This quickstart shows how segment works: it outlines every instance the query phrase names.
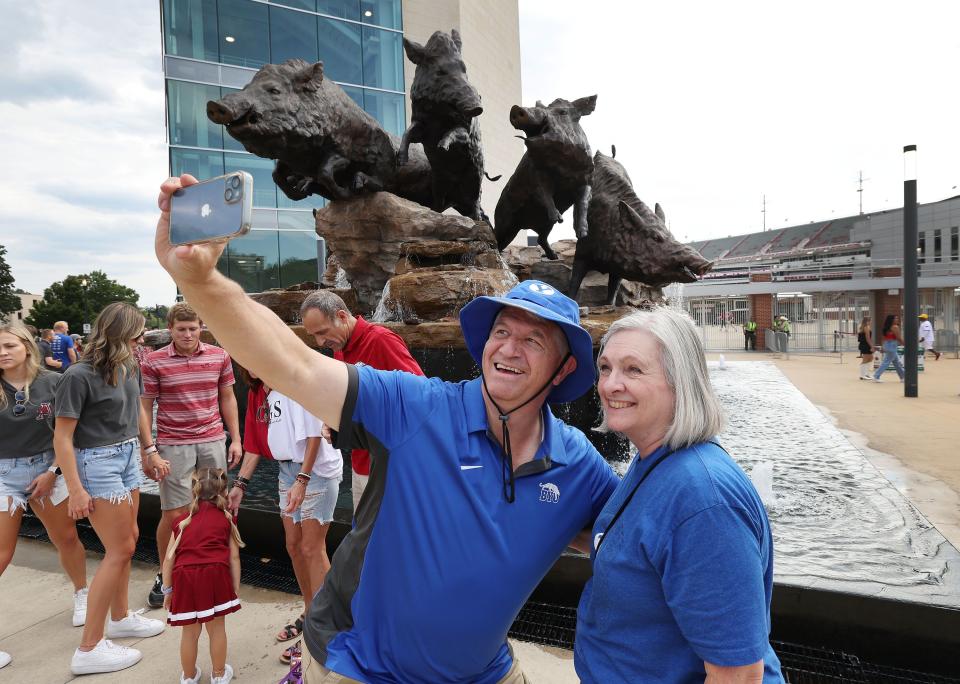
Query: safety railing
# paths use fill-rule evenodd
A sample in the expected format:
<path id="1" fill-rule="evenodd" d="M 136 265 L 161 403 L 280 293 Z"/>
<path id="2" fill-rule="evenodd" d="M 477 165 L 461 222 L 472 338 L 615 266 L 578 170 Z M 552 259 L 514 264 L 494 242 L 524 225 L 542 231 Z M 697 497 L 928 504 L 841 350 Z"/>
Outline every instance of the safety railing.
<path id="1" fill-rule="evenodd" d="M 721 261 L 701 279 L 701 282 L 715 283 L 719 281 L 732 282 L 748 282 L 754 274 L 766 274 L 775 282 L 796 282 L 830 280 L 874 279 L 889 276 L 890 270 L 902 268 L 902 259 L 873 259 L 869 261 L 850 261 L 845 263 L 838 260 L 806 263 L 800 262 L 792 262 L 770 263 L 769 258 L 766 263 L 758 264 L 744 263 L 740 264 Z M 943 261 L 941 262 L 926 262 L 918 265 L 920 277 L 947 276 L 960 274 L 960 261 Z"/>

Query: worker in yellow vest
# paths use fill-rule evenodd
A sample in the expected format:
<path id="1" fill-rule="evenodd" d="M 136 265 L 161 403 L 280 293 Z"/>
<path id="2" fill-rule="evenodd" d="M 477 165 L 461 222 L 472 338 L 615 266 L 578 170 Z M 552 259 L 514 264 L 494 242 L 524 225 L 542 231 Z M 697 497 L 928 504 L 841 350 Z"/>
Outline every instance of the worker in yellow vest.
<path id="1" fill-rule="evenodd" d="M 791 333 L 790 323 L 785 315 L 780 315 L 774 322 L 773 329 L 776 334 L 777 348 L 778 351 L 785 354 L 788 353 L 789 338 Z"/>
<path id="2" fill-rule="evenodd" d="M 755 352 L 756 348 L 756 341 L 757 323 L 751 319 L 746 322 L 743 327 L 744 338 L 744 350 L 748 352 L 748 347 Z"/>

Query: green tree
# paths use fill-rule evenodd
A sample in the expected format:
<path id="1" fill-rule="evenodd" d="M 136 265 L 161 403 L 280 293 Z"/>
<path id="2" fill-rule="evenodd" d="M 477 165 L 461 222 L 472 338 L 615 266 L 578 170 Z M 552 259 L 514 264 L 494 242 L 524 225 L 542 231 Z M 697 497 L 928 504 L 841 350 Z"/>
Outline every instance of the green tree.
<path id="1" fill-rule="evenodd" d="M 0 244 L 0 320 L 13 313 L 19 310 L 21 306 L 21 300 L 16 294 L 13 286 L 14 279 L 9 266 L 5 260 L 6 248 Z"/>
<path id="2" fill-rule="evenodd" d="M 82 332 L 82 323 L 87 322 L 92 323 L 96 316 L 107 304 L 117 301 L 124 301 L 136 306 L 139 298 L 135 291 L 111 279 L 102 271 L 93 271 L 88 274 L 67 276 L 63 281 L 56 282 L 44 290 L 43 299 L 35 304 L 25 321 L 39 328 L 50 328 L 55 321 L 63 320 L 67 322 L 72 332 Z"/>
<path id="3" fill-rule="evenodd" d="M 141 310 L 146 320 L 146 326 L 149 328 L 157 328 L 161 329 L 167 326 L 166 318 L 169 310 L 169 306 L 157 304 L 151 307 L 142 307 Z"/>

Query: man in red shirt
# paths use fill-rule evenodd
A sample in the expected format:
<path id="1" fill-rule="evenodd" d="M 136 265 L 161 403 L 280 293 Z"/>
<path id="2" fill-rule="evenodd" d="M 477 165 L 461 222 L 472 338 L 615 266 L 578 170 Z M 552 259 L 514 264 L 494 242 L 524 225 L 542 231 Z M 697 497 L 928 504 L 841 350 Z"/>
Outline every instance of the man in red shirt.
<path id="1" fill-rule="evenodd" d="M 153 402 L 157 402 L 156 426 L 157 444 L 143 447 L 143 468 L 148 477 L 154 477 L 154 469 L 164 461 L 169 462 L 169 474 L 162 478 L 159 489 L 162 515 L 157 530 L 157 546 L 160 559 L 164 559 L 174 519 L 187 512 L 192 501 L 192 474 L 199 467 L 226 469 L 238 462 L 242 455 L 237 404 L 233 389 L 235 381 L 230 357 L 223 348 L 200 342 L 201 322 L 196 312 L 186 303 L 178 303 L 169 310 L 167 320 L 172 339 L 170 344 L 148 354 L 141 365 L 143 384 L 142 402 L 147 416 L 153 416 Z M 148 599 L 150 607 L 162 607 L 161 577 L 158 573 Z M 224 423 L 231 436 L 228 458 Z"/>
<path id="2" fill-rule="evenodd" d="M 353 316 L 342 299 L 336 294 L 328 290 L 317 290 L 307 295 L 300 308 L 300 316 L 306 332 L 314 337 L 318 346 L 332 349 L 336 359 L 352 364 L 362 363 L 380 370 L 400 370 L 423 376 L 423 372 L 400 336 L 385 327 L 367 322 L 360 316 Z M 369 451 L 355 449 L 351 451 L 353 507 L 355 512 L 369 477 L 370 469 Z"/>

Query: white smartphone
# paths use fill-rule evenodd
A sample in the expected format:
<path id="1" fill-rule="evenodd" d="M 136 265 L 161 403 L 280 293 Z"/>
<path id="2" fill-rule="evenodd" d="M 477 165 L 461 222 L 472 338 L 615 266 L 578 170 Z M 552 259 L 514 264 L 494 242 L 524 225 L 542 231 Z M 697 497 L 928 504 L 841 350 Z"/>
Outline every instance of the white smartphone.
<path id="1" fill-rule="evenodd" d="M 195 244 L 229 239 L 246 234 L 250 230 L 252 217 L 253 180 L 249 172 L 237 171 L 183 188 L 172 193 L 170 209 L 170 243 L 176 245 Z"/>

